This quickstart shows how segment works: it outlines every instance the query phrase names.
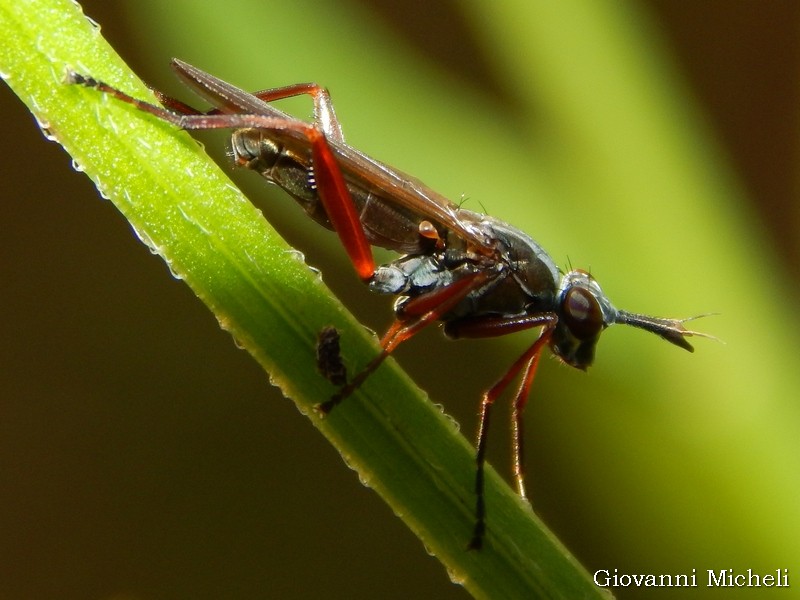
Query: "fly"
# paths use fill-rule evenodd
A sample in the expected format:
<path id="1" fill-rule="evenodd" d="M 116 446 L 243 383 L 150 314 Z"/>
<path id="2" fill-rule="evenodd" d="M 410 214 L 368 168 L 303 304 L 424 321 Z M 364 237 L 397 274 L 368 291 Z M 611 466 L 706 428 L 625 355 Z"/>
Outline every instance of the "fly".
<path id="1" fill-rule="evenodd" d="M 459 207 L 418 180 L 373 159 L 346 144 L 328 90 L 315 84 L 298 84 L 249 93 L 175 58 L 171 65 L 181 79 L 216 108 L 202 112 L 156 91 L 162 106 L 145 103 L 93 78 L 70 72 L 67 81 L 96 89 L 186 130 L 233 129 L 232 145 L 235 164 L 252 170 L 287 191 L 317 223 L 336 232 L 359 277 L 376 293 L 396 295 L 394 321 L 381 340 L 381 352 L 318 410 L 326 415 L 358 388 L 398 346 L 429 325 L 442 321 L 445 335 L 451 338 L 495 337 L 540 327 L 539 336 L 481 398 L 476 446 L 476 515 L 470 548 L 480 548 L 485 534 L 484 465 L 490 412 L 495 401 L 517 376 L 520 382 L 514 395 L 512 415 L 513 473 L 518 493 L 525 499 L 522 416 L 538 363 L 545 347 L 566 364 L 585 371 L 594 361 L 595 347 L 601 333 L 611 324 L 625 324 L 648 331 L 685 350 L 694 351 L 686 338 L 703 334 L 685 328 L 686 319 L 659 318 L 615 309 L 591 274 L 578 268 L 563 275 L 547 252 L 527 234 L 496 218 Z M 274 108 L 269 102 L 306 93 L 313 99 L 313 122 L 303 121 Z M 398 252 L 403 256 L 384 265 L 376 266 L 370 246 L 377 246 Z"/>

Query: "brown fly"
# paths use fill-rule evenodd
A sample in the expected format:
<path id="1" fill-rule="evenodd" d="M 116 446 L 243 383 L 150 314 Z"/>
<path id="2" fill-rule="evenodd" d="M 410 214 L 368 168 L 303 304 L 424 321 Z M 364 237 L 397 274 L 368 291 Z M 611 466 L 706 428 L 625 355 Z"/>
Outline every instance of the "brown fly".
<path id="1" fill-rule="evenodd" d="M 285 189 L 317 223 L 336 232 L 359 277 L 376 293 L 396 295 L 394 321 L 381 340 L 382 351 L 318 410 L 327 414 L 357 389 L 399 345 L 433 322 L 442 322 L 445 335 L 451 338 L 495 337 L 539 327 L 539 336 L 481 398 L 476 448 L 476 520 L 470 546 L 480 548 L 485 532 L 484 463 L 491 406 L 516 377 L 520 380 L 512 401 L 513 473 L 519 495 L 526 497 L 523 462 L 523 412 L 542 351 L 547 348 L 564 363 L 583 371 L 592 364 L 599 335 L 611 324 L 625 324 L 648 331 L 685 350 L 693 350 L 686 337 L 704 335 L 684 328 L 685 319 L 657 318 L 615 309 L 591 274 L 578 268 L 563 275 L 547 252 L 529 235 L 496 218 L 461 208 L 414 178 L 373 159 L 345 143 L 328 91 L 315 84 L 299 84 L 249 93 L 177 59 L 171 64 L 181 79 L 215 107 L 205 113 L 159 93 L 163 107 L 140 101 L 95 79 L 71 72 L 68 81 L 97 89 L 180 128 L 190 130 L 231 129 L 234 161 Z M 304 94 L 313 98 L 313 122 L 297 119 L 271 106 L 272 101 Z M 378 246 L 401 253 L 401 258 L 376 267 L 370 246 Z"/>

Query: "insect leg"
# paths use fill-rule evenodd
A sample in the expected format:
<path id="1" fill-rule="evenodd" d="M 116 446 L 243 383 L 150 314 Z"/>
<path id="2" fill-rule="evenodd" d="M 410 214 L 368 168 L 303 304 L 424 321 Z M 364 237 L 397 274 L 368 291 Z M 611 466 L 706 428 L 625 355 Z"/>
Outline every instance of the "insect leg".
<path id="1" fill-rule="evenodd" d="M 520 402 L 520 394 L 527 396 L 542 349 L 551 337 L 552 329 L 545 329 L 533 345 L 520 357 L 497 383 L 485 393 L 481 401 L 476 448 L 476 477 L 475 482 L 476 504 L 475 524 L 472 538 L 469 545 L 470 549 L 480 549 L 486 529 L 486 516 L 484 478 L 485 455 L 487 443 L 490 410 L 494 402 L 520 370 L 524 368 L 522 383 L 515 399 L 514 422 L 514 468 L 519 491 L 525 498 L 521 466 L 522 435 L 521 420 L 524 401 Z"/>
<path id="2" fill-rule="evenodd" d="M 340 124 L 336 116 L 331 98 L 327 89 L 314 83 L 302 83 L 276 88 L 272 88 L 252 93 L 258 98 L 266 102 L 307 94 L 312 97 L 314 108 L 314 122 L 325 135 L 327 139 L 336 142 L 344 142 L 344 138 Z"/>
<path id="3" fill-rule="evenodd" d="M 223 113 L 215 111 L 200 113 L 179 101 L 167 98 L 169 105 L 177 110 L 172 110 L 139 100 L 98 80 L 75 73 L 69 73 L 68 82 L 97 89 L 171 124 L 186 130 L 227 129 L 250 128 L 268 130 L 291 130 L 305 136 L 311 145 L 312 163 L 318 193 L 328 216 L 360 278 L 365 281 L 370 279 L 375 269 L 374 259 L 362 225 L 342 173 L 321 125 L 312 125 L 296 119 L 272 116 L 271 114 Z M 333 130 L 334 137 L 342 135 L 334 116 L 330 122 L 335 123 Z M 320 99 L 319 104 L 329 109 L 329 116 L 333 114 L 328 97 L 327 103 Z M 245 94 L 234 87 L 234 92 Z"/>
<path id="4" fill-rule="evenodd" d="M 521 382 L 515 396 L 512 414 L 514 476 L 519 494 L 525 499 L 524 473 L 522 454 L 523 448 L 522 429 L 522 414 L 542 350 L 550 340 L 557 318 L 552 312 L 511 318 L 495 317 L 468 319 L 447 324 L 445 331 L 450 337 L 492 337 L 539 326 L 545 327 L 537 339 L 512 365 L 506 372 L 482 397 L 479 410 L 479 423 L 476 442 L 476 468 L 475 487 L 476 501 L 475 524 L 469 548 L 480 549 L 486 529 L 485 482 L 484 469 L 491 409 L 495 401 L 522 370 Z"/>
<path id="5" fill-rule="evenodd" d="M 529 397 L 530 388 L 536 372 L 541 354 L 541 349 L 549 340 L 552 334 L 552 329 L 546 329 L 535 343 L 539 348 L 532 354 L 524 369 L 520 384 L 515 396 L 512 409 L 512 435 L 513 471 L 518 493 L 522 498 L 528 500 L 524 481 L 524 425 L 523 419 L 525 406 Z"/>
<path id="6" fill-rule="evenodd" d="M 341 126 L 335 115 L 333 105 L 328 90 L 314 83 L 302 83 L 283 87 L 266 89 L 251 94 L 263 102 L 270 102 L 300 95 L 307 94 L 311 96 L 314 104 L 314 121 L 329 141 L 344 142 Z M 220 114 L 227 111 L 217 108 L 202 112 L 180 101 L 157 90 L 151 88 L 161 104 L 170 110 L 184 114 Z"/>
<path id="7" fill-rule="evenodd" d="M 173 112 L 180 113 L 185 115 L 212 114 L 217 114 L 220 112 L 218 108 L 203 112 L 177 99 L 167 95 L 160 91 L 153 88 L 150 88 L 155 95 L 162 106 Z"/>
<path id="8" fill-rule="evenodd" d="M 438 320 L 456 305 L 471 292 L 485 284 L 494 274 L 485 272 L 478 272 L 467 275 L 448 286 L 425 294 L 411 300 L 404 306 L 404 310 L 400 313 L 381 340 L 381 353 L 376 357 L 346 385 L 327 401 L 318 405 L 317 410 L 322 414 L 326 414 L 360 387 L 364 382 L 382 363 L 399 344 L 409 339 L 428 325 Z"/>
<path id="9" fill-rule="evenodd" d="M 218 107 L 215 112 L 256 114 L 279 113 L 274 107 L 266 105 L 266 103 L 304 94 L 311 95 L 314 107 L 314 123 L 329 140 L 336 142 L 344 142 L 340 124 L 336 116 L 329 93 L 325 88 L 313 83 L 303 83 L 267 89 L 252 93 L 245 91 L 179 59 L 172 59 L 171 66 L 179 77 L 197 93 Z"/>
<path id="10" fill-rule="evenodd" d="M 323 133 L 314 127 L 309 127 L 306 132 L 312 145 L 313 172 L 318 193 L 327 214 L 359 277 L 365 282 L 371 279 L 375 271 L 375 261 L 356 207 L 346 185 L 342 171 Z"/>

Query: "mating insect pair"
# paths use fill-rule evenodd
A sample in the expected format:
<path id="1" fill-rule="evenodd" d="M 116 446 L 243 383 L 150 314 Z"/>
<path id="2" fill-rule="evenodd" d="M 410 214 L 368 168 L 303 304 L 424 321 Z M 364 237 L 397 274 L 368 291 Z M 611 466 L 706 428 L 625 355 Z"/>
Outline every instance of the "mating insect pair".
<path id="1" fill-rule="evenodd" d="M 328 92 L 315 84 L 299 84 L 250 94 L 180 60 L 171 63 L 180 78 L 216 108 L 203 113 L 177 100 L 158 94 L 163 107 L 145 103 L 94 79 L 70 72 L 68 82 L 93 87 L 186 130 L 233 129 L 232 145 L 235 162 L 285 189 L 317 223 L 336 231 L 359 276 L 374 292 L 396 295 L 395 320 L 381 340 L 381 353 L 319 409 L 325 414 L 354 392 L 396 347 L 433 322 L 442 321 L 447 337 L 494 337 L 533 328 L 542 328 L 538 338 L 482 397 L 476 448 L 476 520 L 471 542 L 473 549 L 481 546 L 485 532 L 484 465 L 489 418 L 493 403 L 518 375 L 521 379 L 513 400 L 512 422 L 515 482 L 520 495 L 526 497 L 522 451 L 522 415 L 541 353 L 547 346 L 564 363 L 583 370 L 592 364 L 599 335 L 610 325 L 620 323 L 647 330 L 688 351 L 694 350 L 685 338 L 699 333 L 684 328 L 685 319 L 656 318 L 615 309 L 588 272 L 574 269 L 563 276 L 550 256 L 528 235 L 501 220 L 458 207 L 417 180 L 374 160 L 346 144 Z M 270 105 L 271 101 L 303 94 L 312 96 L 315 120 L 311 123 L 290 116 Z M 375 245 L 399 252 L 403 257 L 376 268 L 370 246 Z"/>

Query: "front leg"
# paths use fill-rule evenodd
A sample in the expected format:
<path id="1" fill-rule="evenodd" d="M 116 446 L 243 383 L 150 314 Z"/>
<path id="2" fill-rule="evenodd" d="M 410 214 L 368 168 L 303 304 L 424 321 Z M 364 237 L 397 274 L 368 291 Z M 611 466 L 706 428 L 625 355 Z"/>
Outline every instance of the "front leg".
<path id="1" fill-rule="evenodd" d="M 439 320 L 470 293 L 484 285 L 494 274 L 490 272 L 477 272 L 465 276 L 451 285 L 434 290 L 413 298 L 403 305 L 395 320 L 381 340 L 381 353 L 371 361 L 346 385 L 341 388 L 330 400 L 318 405 L 317 410 L 321 415 L 326 415 L 345 399 L 353 394 L 401 343 L 408 340 L 429 325 Z"/>
<path id="2" fill-rule="evenodd" d="M 514 397 L 511 424 L 512 434 L 513 473 L 519 495 L 527 500 L 524 479 L 524 455 L 523 418 L 524 410 L 542 350 L 550 341 L 558 319 L 556 313 L 546 312 L 536 314 L 511 317 L 484 316 L 467 318 L 449 323 L 445 326 L 445 333 L 451 337 L 494 337 L 543 325 L 542 333 L 531 346 L 522 354 L 493 386 L 483 394 L 479 411 L 479 423 L 476 438 L 476 475 L 475 480 L 476 510 L 475 525 L 469 548 L 478 550 L 482 545 L 486 527 L 486 514 L 484 484 L 484 469 L 491 409 L 495 401 L 522 370 L 520 384 Z"/>

